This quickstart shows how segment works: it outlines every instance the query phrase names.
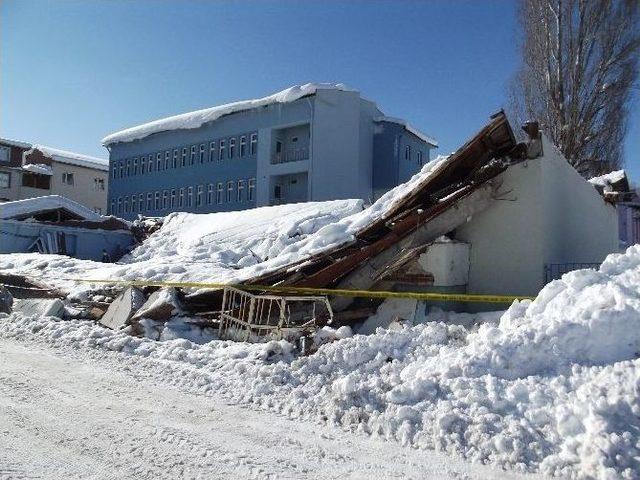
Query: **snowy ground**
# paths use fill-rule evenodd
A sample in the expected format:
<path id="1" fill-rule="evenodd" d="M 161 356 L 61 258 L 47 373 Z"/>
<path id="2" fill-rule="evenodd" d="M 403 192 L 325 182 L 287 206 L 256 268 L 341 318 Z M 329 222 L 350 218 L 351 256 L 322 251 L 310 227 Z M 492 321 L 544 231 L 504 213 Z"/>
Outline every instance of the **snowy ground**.
<path id="1" fill-rule="evenodd" d="M 526 478 L 480 465 L 472 465 L 441 454 L 402 447 L 397 444 L 350 433 L 307 421 L 293 421 L 281 415 L 235 406 L 216 396 L 205 396 L 190 389 L 167 384 L 147 362 L 137 362 L 134 357 L 119 353 L 91 350 L 52 349 L 42 344 L 0 339 L 0 479 L 19 478 L 73 479 L 172 478 L 230 478 L 282 479 L 333 478 L 407 479 Z"/>

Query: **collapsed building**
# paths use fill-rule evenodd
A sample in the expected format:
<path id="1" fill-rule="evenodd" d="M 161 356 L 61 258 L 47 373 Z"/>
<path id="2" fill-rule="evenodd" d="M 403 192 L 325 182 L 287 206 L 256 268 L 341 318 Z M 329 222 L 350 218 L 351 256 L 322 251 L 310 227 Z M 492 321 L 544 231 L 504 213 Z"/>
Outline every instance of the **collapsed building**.
<path id="1" fill-rule="evenodd" d="M 329 290 L 416 292 L 533 296 L 549 281 L 570 270 L 599 264 L 608 254 L 619 249 L 616 208 L 576 172 L 533 122 L 524 126 L 528 141 L 518 142 L 504 112 L 499 112 L 474 136 L 451 155 L 433 161 L 407 183 L 399 186 L 363 211 L 342 219 L 351 220 L 349 228 L 329 242 L 323 229 L 310 233 L 306 241 L 321 247 L 296 256 L 250 259 L 261 268 L 243 267 L 245 259 L 217 271 L 211 266 L 210 281 L 219 284 L 214 288 L 180 288 L 169 291 L 152 286 L 139 292 L 129 289 L 109 307 L 102 322 L 112 328 L 132 326 L 138 335 L 169 321 L 177 312 L 204 328 L 216 328 L 223 324 L 226 338 L 253 339 L 268 331 L 270 338 L 283 338 L 294 330 L 301 332 L 329 323 L 358 325 L 372 314 L 383 300 L 362 295 L 332 295 Z M 398 299 L 404 318 L 419 320 L 434 303 L 409 299 Z M 447 303 L 446 309 L 472 312 L 497 308 L 495 303 Z M 153 236 L 161 235 L 176 217 L 150 237 L 142 257 L 154 259 Z M 198 242 L 213 241 L 205 235 Z M 231 222 L 236 233 L 240 224 Z M 194 263 L 203 261 L 199 255 Z"/>
<path id="2" fill-rule="evenodd" d="M 109 259 L 118 259 L 135 241 L 128 222 L 112 217 L 105 217 L 74 201 L 58 195 L 50 195 L 0 204 L 0 253 L 33 252 L 67 255 L 81 259 L 102 260 L 105 252 Z"/>

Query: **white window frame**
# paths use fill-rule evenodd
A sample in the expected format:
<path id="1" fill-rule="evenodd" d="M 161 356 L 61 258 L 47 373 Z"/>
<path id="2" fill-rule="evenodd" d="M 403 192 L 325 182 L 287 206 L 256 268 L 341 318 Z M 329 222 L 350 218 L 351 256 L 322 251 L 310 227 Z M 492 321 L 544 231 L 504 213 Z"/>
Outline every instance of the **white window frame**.
<path id="1" fill-rule="evenodd" d="M 178 164 L 179 151 L 178 149 L 174 149 L 173 151 L 172 168 L 177 168 Z"/>
<path id="2" fill-rule="evenodd" d="M 138 196 L 138 211 L 141 212 L 144 210 L 144 196 L 141 192 Z"/>
<path id="3" fill-rule="evenodd" d="M 405 160 L 410 160 L 411 158 L 411 147 L 410 145 L 406 145 L 405 148 Z"/>
<path id="4" fill-rule="evenodd" d="M 192 208 L 193 206 L 193 187 L 191 186 L 190 185 L 187 189 L 187 208 Z"/>
<path id="5" fill-rule="evenodd" d="M 207 187 L 207 204 L 209 205 L 213 204 L 214 198 L 214 185 L 213 183 L 209 183 Z"/>
<path id="6" fill-rule="evenodd" d="M 215 159 L 216 147 L 216 143 L 215 141 L 211 141 L 209 145 L 209 162 L 213 162 Z"/>
<path id="7" fill-rule="evenodd" d="M 131 211 L 132 213 L 136 213 L 137 207 L 137 194 L 136 196 L 135 194 L 131 196 Z"/>
<path id="8" fill-rule="evenodd" d="M 247 200 L 250 201 L 255 201 L 256 178 L 252 178 L 248 180 L 248 185 Z"/>
<path id="9" fill-rule="evenodd" d="M 199 161 L 202 165 L 204 163 L 205 159 L 205 144 L 201 144 L 199 148 Z"/>
<path id="10" fill-rule="evenodd" d="M 216 202 L 217 204 L 221 204 L 223 203 L 223 199 L 224 185 L 221 181 L 217 183 L 216 194 Z"/>
<path id="11" fill-rule="evenodd" d="M 133 160 L 133 174 L 135 177 L 138 173 L 138 159 L 136 156 Z"/>
<path id="12" fill-rule="evenodd" d="M 117 202 L 117 213 L 120 214 L 122 213 L 122 197 L 118 197 Z"/>
<path id="13" fill-rule="evenodd" d="M 258 138 L 256 133 L 252 133 L 250 137 L 250 155 L 252 156 L 257 154 L 257 146 Z"/>
<path id="14" fill-rule="evenodd" d="M 196 202 L 195 206 L 200 208 L 203 204 L 203 192 L 204 190 L 203 185 L 198 185 L 196 189 Z"/>
<path id="15" fill-rule="evenodd" d="M 179 208 L 183 208 L 184 206 L 185 195 L 185 191 L 184 187 L 183 187 L 179 189 L 178 206 Z"/>
<path id="16" fill-rule="evenodd" d="M 231 137 L 229 140 L 229 144 L 228 157 L 230 159 L 234 158 L 235 152 L 236 143 L 236 139 L 235 137 Z"/>
<path id="17" fill-rule="evenodd" d="M 65 185 L 70 186 L 74 186 L 74 174 L 71 172 L 63 172 L 62 175 L 62 183 Z"/>
<path id="18" fill-rule="evenodd" d="M 0 172 L 0 178 L 7 180 L 5 181 L 0 181 L 0 188 L 10 188 L 11 186 L 11 172 Z"/>
<path id="19" fill-rule="evenodd" d="M 126 176 L 129 177 L 131 172 L 131 161 L 132 160 L 128 159 L 126 161 L 126 168 L 125 173 L 126 171 Z"/>
<path id="20" fill-rule="evenodd" d="M 124 213 L 129 213 L 129 197 L 128 195 L 124 197 Z"/>
<path id="21" fill-rule="evenodd" d="M 146 198 L 146 210 L 148 211 L 152 211 L 153 203 L 153 194 L 150 192 L 148 192 Z"/>
<path id="22" fill-rule="evenodd" d="M 195 163 L 196 156 L 197 152 L 197 148 L 196 145 L 192 145 L 190 149 L 190 165 L 194 165 Z"/>
<path id="23" fill-rule="evenodd" d="M 218 162 L 222 162 L 224 159 L 224 157 L 226 149 L 226 142 L 224 139 L 220 139 L 218 143 L 219 143 L 218 158 Z"/>
<path id="24" fill-rule="evenodd" d="M 182 149 L 181 162 L 181 167 L 185 167 L 186 165 L 188 153 L 188 151 L 187 147 L 183 147 Z"/>
<path id="25" fill-rule="evenodd" d="M 176 190 L 174 189 L 172 189 L 170 195 L 170 208 L 173 209 L 176 207 Z"/>
<path id="26" fill-rule="evenodd" d="M 0 146 L 0 157 L 0 162 L 5 163 L 10 163 L 11 157 L 11 148 L 7 146 Z"/>
<path id="27" fill-rule="evenodd" d="M 162 208 L 163 210 L 167 210 L 169 207 L 169 192 L 168 190 L 164 190 L 163 192 L 162 199 Z"/>
<path id="28" fill-rule="evenodd" d="M 116 205 L 116 202 L 113 200 L 112 199 L 110 203 L 110 207 L 109 214 L 111 215 L 115 215 L 116 213 L 115 209 Z"/>
<path id="29" fill-rule="evenodd" d="M 124 161 L 120 161 L 119 168 L 119 178 L 123 178 L 124 174 Z"/>
<path id="30" fill-rule="evenodd" d="M 164 157 L 164 170 L 166 170 L 170 167 L 171 155 L 171 151 L 166 149 Z"/>
<path id="31" fill-rule="evenodd" d="M 244 135 L 240 137 L 239 148 L 239 154 L 240 158 L 241 158 L 245 157 L 246 153 L 246 147 L 247 145 L 246 136 Z"/>
<path id="32" fill-rule="evenodd" d="M 148 157 L 148 161 L 147 170 L 148 174 L 151 174 L 154 170 L 154 163 L 153 156 L 151 153 Z"/>
<path id="33" fill-rule="evenodd" d="M 237 184 L 237 188 L 236 201 L 240 203 L 241 202 L 243 201 L 243 197 L 245 188 L 245 180 L 238 180 Z"/>
<path id="34" fill-rule="evenodd" d="M 144 175 L 146 172 L 146 165 L 147 161 L 146 160 L 146 156 L 142 156 L 141 158 L 141 162 L 140 171 L 141 175 Z"/>
<path id="35" fill-rule="evenodd" d="M 228 181 L 227 184 L 226 202 L 230 204 L 233 200 L 233 194 L 235 183 L 234 181 Z"/>
<path id="36" fill-rule="evenodd" d="M 156 171 L 161 171 L 162 161 L 162 152 L 158 152 L 156 155 Z"/>
<path id="37" fill-rule="evenodd" d="M 161 196 L 160 191 L 156 191 L 154 194 L 154 209 L 155 211 L 159 211 L 161 208 Z"/>

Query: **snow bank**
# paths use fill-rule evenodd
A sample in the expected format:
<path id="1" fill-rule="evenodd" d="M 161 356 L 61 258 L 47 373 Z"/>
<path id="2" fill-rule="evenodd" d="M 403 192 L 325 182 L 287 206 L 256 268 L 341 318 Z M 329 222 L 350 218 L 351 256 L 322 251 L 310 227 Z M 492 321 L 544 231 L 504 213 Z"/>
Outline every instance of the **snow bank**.
<path id="1" fill-rule="evenodd" d="M 640 275 L 640 246 L 633 246 L 624 254 L 610 255 L 599 270 L 575 271 L 546 286 L 534 301 L 515 302 L 498 322 L 469 331 L 460 325 L 430 322 L 409 328 L 381 329 L 368 336 L 327 330 L 320 333 L 318 343 L 328 336 L 339 340 L 321 346 L 314 356 L 295 358 L 292 346 L 284 341 L 253 345 L 216 340 L 201 346 L 182 339 L 159 342 L 127 336 L 126 331 L 112 332 L 88 322 L 0 315 L 0 336 L 33 339 L 58 346 L 106 349 L 137 356 L 147 370 L 165 381 L 207 394 L 224 395 L 233 401 L 249 403 L 295 417 L 317 419 L 421 448 L 434 449 L 457 454 L 474 461 L 490 463 L 520 470 L 577 478 L 638 478 L 640 467 Z"/>
<path id="2" fill-rule="evenodd" d="M 108 171 L 109 160 L 105 159 L 58 149 L 42 145 L 33 145 L 31 150 L 25 153 L 30 153 L 34 150 L 38 150 L 47 156 L 59 162 L 69 164 L 91 168 L 96 168 L 104 171 Z"/>
<path id="3" fill-rule="evenodd" d="M 306 96 L 315 94 L 317 90 L 328 89 L 345 91 L 349 90 L 343 84 L 323 83 L 308 83 L 303 85 L 296 85 L 268 96 L 262 98 L 240 101 L 182 114 L 160 119 L 111 134 L 102 139 L 102 144 L 106 146 L 114 143 L 131 141 L 144 138 L 152 134 L 164 131 L 178 129 L 189 129 L 198 128 L 208 122 L 214 121 L 225 115 L 269 105 L 276 104 L 289 103 Z"/>

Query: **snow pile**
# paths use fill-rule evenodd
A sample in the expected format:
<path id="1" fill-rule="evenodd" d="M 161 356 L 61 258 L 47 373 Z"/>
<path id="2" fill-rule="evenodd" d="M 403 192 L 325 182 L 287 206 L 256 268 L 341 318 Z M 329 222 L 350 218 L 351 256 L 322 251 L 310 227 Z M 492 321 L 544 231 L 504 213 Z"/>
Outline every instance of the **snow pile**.
<path id="1" fill-rule="evenodd" d="M 33 151 L 38 150 L 46 156 L 51 158 L 59 162 L 69 164 L 91 168 L 95 168 L 104 171 L 108 171 L 109 160 L 105 159 L 58 149 L 42 145 L 33 145 L 31 150 L 24 153 L 28 156 Z"/>
<path id="2" fill-rule="evenodd" d="M 225 115 L 274 104 L 289 103 L 306 96 L 315 94 L 317 90 L 326 89 L 348 91 L 344 84 L 322 83 L 308 83 L 303 85 L 296 85 L 262 98 L 240 101 L 160 119 L 111 134 L 102 139 L 102 144 L 106 146 L 114 143 L 131 141 L 144 138 L 152 134 L 175 129 L 189 129 L 198 128 L 208 122 L 212 122 Z"/>
<path id="3" fill-rule="evenodd" d="M 34 339 L 58 346 L 108 349 L 134 355 L 152 375 L 183 387 L 248 403 L 296 417 L 318 419 L 413 446 L 454 453 L 477 462 L 485 462 L 521 470 L 579 478 L 638 478 L 640 467 L 640 285 L 640 246 L 633 246 L 624 254 L 610 255 L 599 270 L 575 271 L 546 286 L 535 301 L 516 302 L 497 322 L 470 331 L 459 325 L 431 322 L 409 328 L 379 329 L 372 335 L 350 335 L 350 331 L 321 331 L 317 342 L 330 336 L 339 340 L 322 346 L 312 356 L 295 358 L 292 345 L 282 341 L 256 345 L 218 341 L 199 346 L 185 340 L 154 341 L 128 336 L 126 331 L 112 332 L 88 322 L 0 315 L 0 336 Z M 447 314 L 447 320 L 455 321 L 455 314 Z"/>
<path id="4" fill-rule="evenodd" d="M 24 164 L 22 167 L 23 170 L 42 175 L 52 176 L 53 174 L 52 168 L 48 165 L 42 164 Z"/>

